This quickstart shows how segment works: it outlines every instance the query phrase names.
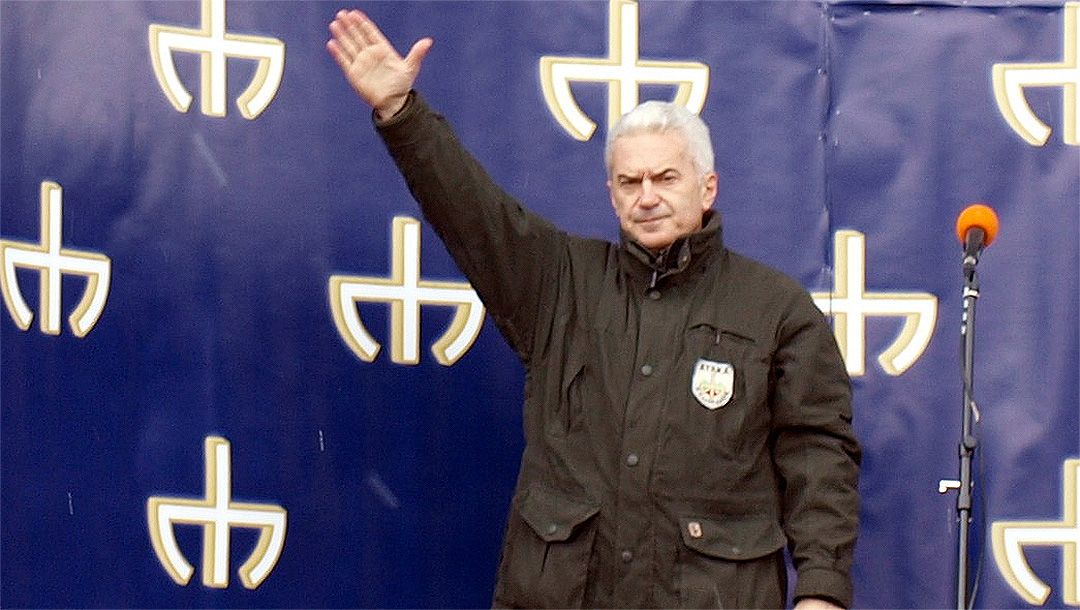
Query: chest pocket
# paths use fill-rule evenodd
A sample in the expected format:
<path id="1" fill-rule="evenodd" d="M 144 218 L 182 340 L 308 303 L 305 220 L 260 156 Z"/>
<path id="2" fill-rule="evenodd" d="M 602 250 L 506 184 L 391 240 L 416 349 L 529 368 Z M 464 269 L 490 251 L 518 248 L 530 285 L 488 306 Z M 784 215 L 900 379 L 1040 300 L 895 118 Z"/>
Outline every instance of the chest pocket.
<path id="1" fill-rule="evenodd" d="M 686 330 L 682 348 L 666 396 L 661 446 L 655 469 L 657 492 L 678 499 L 705 498 L 718 501 L 757 476 L 748 471 L 762 467 L 762 460 L 768 460 L 767 447 L 772 421 L 769 400 L 769 354 L 751 338 L 707 324 L 697 324 Z M 702 372 L 701 366 L 711 369 Z"/>
<path id="2" fill-rule="evenodd" d="M 682 377 L 692 396 L 700 406 L 708 410 L 719 410 L 731 406 L 733 410 L 766 403 L 768 391 L 768 356 L 757 344 L 754 339 L 707 324 L 698 324 L 687 330 L 680 366 Z"/>

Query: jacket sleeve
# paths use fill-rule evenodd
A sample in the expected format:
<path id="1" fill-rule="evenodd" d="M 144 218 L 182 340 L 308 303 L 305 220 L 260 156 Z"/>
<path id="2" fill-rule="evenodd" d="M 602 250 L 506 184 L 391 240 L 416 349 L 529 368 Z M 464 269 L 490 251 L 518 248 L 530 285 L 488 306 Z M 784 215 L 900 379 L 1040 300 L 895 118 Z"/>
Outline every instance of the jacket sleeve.
<path id="1" fill-rule="evenodd" d="M 544 219 L 530 212 L 494 182 L 482 167 L 463 147 L 444 118 L 434 113 L 419 94 L 413 91 L 405 107 L 393 117 L 385 121 L 375 120 L 378 130 L 421 210 L 484 303 L 502 333 L 521 358 L 527 362 L 532 347 L 534 327 L 546 290 L 550 290 L 553 275 L 566 235 Z"/>
<path id="2" fill-rule="evenodd" d="M 784 525 L 797 575 L 794 598 L 816 597 L 828 599 L 845 607 L 851 607 L 853 597 L 850 574 L 858 525 L 859 501 L 857 487 L 861 452 L 852 428 L 850 380 L 830 328 L 808 295 L 800 293 L 781 327 L 774 365 L 774 435 L 773 458 L 782 480 Z"/>

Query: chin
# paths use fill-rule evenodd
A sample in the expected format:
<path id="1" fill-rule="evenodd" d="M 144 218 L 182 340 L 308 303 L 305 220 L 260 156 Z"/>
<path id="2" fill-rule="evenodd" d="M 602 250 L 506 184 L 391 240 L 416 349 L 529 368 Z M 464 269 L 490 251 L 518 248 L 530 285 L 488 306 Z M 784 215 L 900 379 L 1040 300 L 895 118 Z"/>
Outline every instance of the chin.
<path id="1" fill-rule="evenodd" d="M 637 238 L 638 243 L 650 250 L 658 251 L 670 245 L 675 240 L 670 238 L 654 236 L 650 238 Z"/>
<path id="2" fill-rule="evenodd" d="M 674 242 L 677 236 L 672 235 L 671 232 L 663 229 L 655 231 L 644 231 L 639 227 L 636 226 L 627 231 L 636 242 L 646 248 L 654 251 L 662 249 Z"/>

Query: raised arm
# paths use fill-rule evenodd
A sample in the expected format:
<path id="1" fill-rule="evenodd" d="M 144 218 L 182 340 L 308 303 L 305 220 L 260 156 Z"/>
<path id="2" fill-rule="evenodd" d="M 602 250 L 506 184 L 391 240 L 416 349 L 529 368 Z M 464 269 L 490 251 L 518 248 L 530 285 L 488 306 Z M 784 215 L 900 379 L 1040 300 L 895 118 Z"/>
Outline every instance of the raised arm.
<path id="1" fill-rule="evenodd" d="M 359 10 L 340 10 L 329 26 L 333 38 L 327 42 L 327 48 L 341 68 L 347 80 L 360 97 L 374 109 L 380 119 L 388 119 L 403 107 L 421 68 L 421 63 L 433 44 L 433 39 L 425 37 L 417 41 L 403 59 L 372 20 Z"/>
<path id="2" fill-rule="evenodd" d="M 554 290 L 549 276 L 558 268 L 566 235 L 549 222 L 531 212 L 496 183 L 459 142 L 446 120 L 432 111 L 420 95 L 412 91 L 423 60 L 433 43 L 429 37 L 418 40 L 403 59 L 375 24 L 359 10 L 338 11 L 329 27 L 333 37 L 326 45 L 356 93 L 376 111 L 375 124 L 424 215 L 481 298 L 508 341 L 524 360 L 530 357 L 543 290 Z"/>

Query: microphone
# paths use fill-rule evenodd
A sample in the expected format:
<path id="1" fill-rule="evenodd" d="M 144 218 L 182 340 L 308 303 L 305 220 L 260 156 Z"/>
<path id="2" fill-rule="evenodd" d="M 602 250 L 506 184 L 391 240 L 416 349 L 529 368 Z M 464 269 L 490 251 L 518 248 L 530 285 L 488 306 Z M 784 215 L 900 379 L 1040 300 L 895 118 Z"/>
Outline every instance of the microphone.
<path id="1" fill-rule="evenodd" d="M 959 474 L 957 502 L 957 514 L 960 525 L 958 534 L 957 589 L 957 610 L 967 609 L 974 593 L 968 590 L 969 575 L 969 546 L 974 484 L 972 466 L 979 438 L 974 431 L 974 425 L 978 420 L 978 412 L 973 396 L 974 340 L 976 299 L 980 296 L 976 268 L 980 252 L 995 239 L 1000 224 L 996 214 L 989 206 L 976 203 L 969 206 L 960 213 L 956 223 L 956 234 L 964 248 L 963 271 L 964 280 L 963 297 L 963 312 L 961 320 L 961 356 L 963 387 L 963 403 L 961 437 L 959 448 Z M 951 482 L 944 480 L 943 485 Z"/>
<path id="2" fill-rule="evenodd" d="M 984 248 L 992 243 L 998 233 L 999 225 L 999 220 L 993 209 L 984 204 L 977 203 L 969 206 L 960 213 L 956 223 L 956 233 L 964 248 L 964 265 L 965 269 L 973 268 L 979 259 L 979 255 Z"/>

